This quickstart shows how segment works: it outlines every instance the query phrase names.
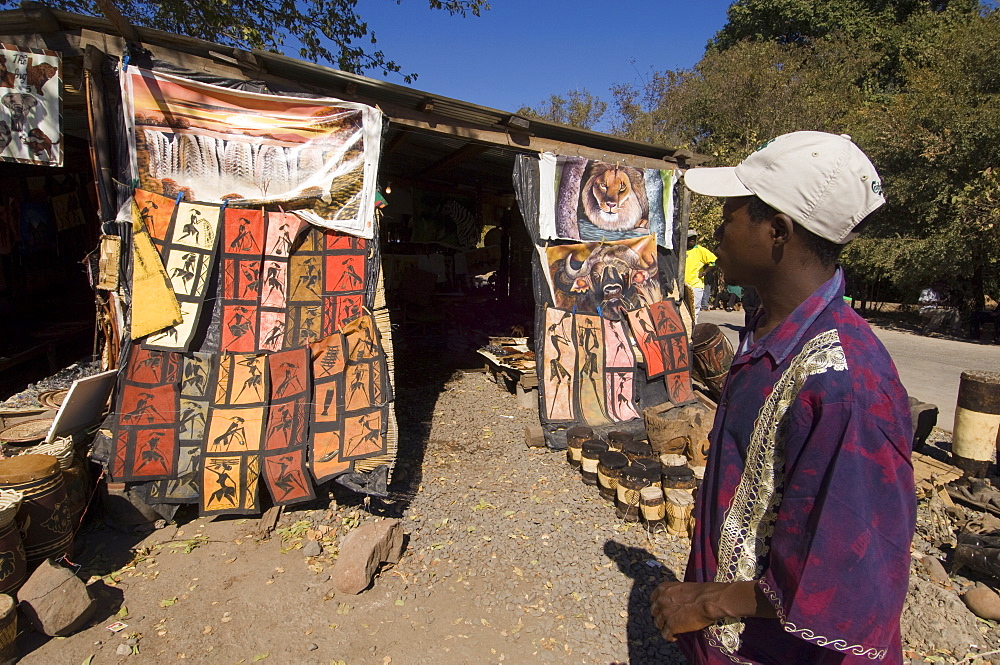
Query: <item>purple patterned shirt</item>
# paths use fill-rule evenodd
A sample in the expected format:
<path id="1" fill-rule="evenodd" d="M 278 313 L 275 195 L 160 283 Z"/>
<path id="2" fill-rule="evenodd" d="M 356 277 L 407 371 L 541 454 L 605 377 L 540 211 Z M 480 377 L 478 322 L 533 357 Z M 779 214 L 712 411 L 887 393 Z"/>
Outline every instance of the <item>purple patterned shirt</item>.
<path id="1" fill-rule="evenodd" d="M 844 282 L 840 269 L 780 324 L 734 360 L 722 394 L 712 434 L 705 479 L 696 507 L 697 523 L 685 580 L 695 582 L 756 580 L 780 618 L 729 620 L 678 637 L 692 664 L 819 664 L 902 663 L 899 619 L 906 594 L 916 506 L 910 453 L 912 436 L 908 400 L 889 355 L 864 320 L 843 302 Z"/>

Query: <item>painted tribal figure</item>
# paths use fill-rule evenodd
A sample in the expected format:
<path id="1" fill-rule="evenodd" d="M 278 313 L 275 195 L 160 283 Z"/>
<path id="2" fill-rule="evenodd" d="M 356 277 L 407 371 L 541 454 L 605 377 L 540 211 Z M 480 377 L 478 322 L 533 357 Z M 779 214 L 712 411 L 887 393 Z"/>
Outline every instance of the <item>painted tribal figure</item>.
<path id="1" fill-rule="evenodd" d="M 848 137 L 816 132 L 797 132 L 774 139 L 734 168 L 695 168 L 684 175 L 687 186 L 696 193 L 724 197 L 723 223 L 716 233 L 718 262 L 729 284 L 756 287 L 763 304 L 744 332 L 719 402 L 703 485 L 696 506 L 697 523 L 684 582 L 663 582 L 652 594 L 652 612 L 657 626 L 667 640 L 678 640 L 692 664 L 902 664 L 900 617 L 907 590 L 916 501 L 910 452 L 912 434 L 907 397 L 890 357 L 867 324 L 843 299 L 844 277 L 835 260 L 860 223 L 884 202 L 879 177 L 870 161 Z"/>

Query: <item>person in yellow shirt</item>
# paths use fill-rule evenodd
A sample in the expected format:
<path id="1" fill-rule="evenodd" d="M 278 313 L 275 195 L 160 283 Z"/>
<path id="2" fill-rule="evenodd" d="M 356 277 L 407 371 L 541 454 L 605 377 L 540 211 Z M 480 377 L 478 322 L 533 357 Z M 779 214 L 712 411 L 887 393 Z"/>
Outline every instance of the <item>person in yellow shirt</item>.
<path id="1" fill-rule="evenodd" d="M 698 244 L 698 233 L 694 230 L 688 230 L 687 248 L 685 263 L 685 283 L 694 291 L 694 320 L 697 324 L 697 317 L 700 310 L 705 287 L 704 274 L 708 267 L 714 264 L 717 258 L 715 254 Z"/>

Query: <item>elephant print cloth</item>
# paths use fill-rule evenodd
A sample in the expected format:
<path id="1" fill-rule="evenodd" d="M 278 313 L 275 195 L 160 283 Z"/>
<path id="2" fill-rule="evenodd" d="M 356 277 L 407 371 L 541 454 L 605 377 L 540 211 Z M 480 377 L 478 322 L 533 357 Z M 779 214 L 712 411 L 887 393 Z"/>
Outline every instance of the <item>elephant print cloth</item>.
<path id="1" fill-rule="evenodd" d="M 129 351 L 127 363 L 119 378 L 114 433 L 114 451 L 111 463 L 110 474 L 114 481 L 129 482 L 172 479 L 177 475 L 179 440 L 179 385 L 181 366 L 181 355 L 176 353 L 144 349 L 134 344 Z"/>
<path id="2" fill-rule="evenodd" d="M 158 72 L 128 67 L 122 78 L 126 125 L 130 132 L 133 172 L 143 189 L 173 197 L 182 192 L 186 200 L 223 202 L 238 208 L 280 204 L 285 210 L 296 211 L 310 223 L 368 238 L 374 238 L 375 183 L 381 146 L 382 112 L 369 106 L 338 100 L 262 94 L 210 85 Z"/>
<path id="3" fill-rule="evenodd" d="M 216 380 L 213 389 L 200 480 L 201 514 L 250 514 L 259 512 L 259 483 L 261 456 L 270 379 L 267 354 L 229 354 L 218 356 Z"/>
<path id="4" fill-rule="evenodd" d="M 153 235 L 153 240 L 159 252 L 181 312 L 182 322 L 147 338 L 143 345 L 151 349 L 188 351 L 194 337 L 212 272 L 215 263 L 220 221 L 220 206 L 213 204 L 191 203 L 180 203 L 169 206 L 174 211 L 163 236 Z M 135 198 L 140 217 L 146 209 L 147 219 L 158 221 L 155 216 L 150 216 L 148 211 L 155 203 L 153 197 L 136 190 Z M 157 234 L 163 229 L 156 224 Z"/>
<path id="5" fill-rule="evenodd" d="M 672 249 L 674 205 L 673 187 L 677 181 L 676 171 L 638 168 L 619 163 L 612 163 L 544 153 L 539 156 L 539 232 L 542 240 L 613 241 L 653 234 L 661 247 Z"/>
<path id="6" fill-rule="evenodd" d="M 338 475 L 353 470 L 353 464 L 359 460 L 385 455 L 387 451 L 388 404 L 391 399 L 385 356 L 374 320 L 370 315 L 365 315 L 347 324 L 343 330 L 310 345 L 313 360 L 314 394 L 311 433 L 311 470 L 318 483 Z"/>
<path id="7" fill-rule="evenodd" d="M 288 505 L 316 498 L 307 470 L 306 457 L 308 438 L 311 361 L 308 346 L 279 352 L 268 356 L 270 377 L 270 399 L 265 422 L 263 462 L 264 478 L 275 505 Z"/>
<path id="8" fill-rule="evenodd" d="M 0 43 L 0 160 L 59 167 L 63 165 L 63 146 L 61 108 L 61 92 L 62 65 L 60 55 L 56 51 L 28 49 Z"/>

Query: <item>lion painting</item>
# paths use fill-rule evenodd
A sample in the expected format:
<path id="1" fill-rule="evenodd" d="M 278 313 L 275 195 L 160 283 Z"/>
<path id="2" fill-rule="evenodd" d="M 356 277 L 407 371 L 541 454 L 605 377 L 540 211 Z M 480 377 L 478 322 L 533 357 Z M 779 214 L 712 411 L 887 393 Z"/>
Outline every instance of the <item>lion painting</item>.
<path id="1" fill-rule="evenodd" d="M 647 228 L 649 224 L 649 206 L 646 194 L 643 173 L 638 169 L 632 167 L 613 165 L 602 162 L 593 162 L 590 166 L 586 180 L 580 194 L 582 207 L 587 219 L 595 226 L 606 231 L 622 232 L 638 228 Z"/>

